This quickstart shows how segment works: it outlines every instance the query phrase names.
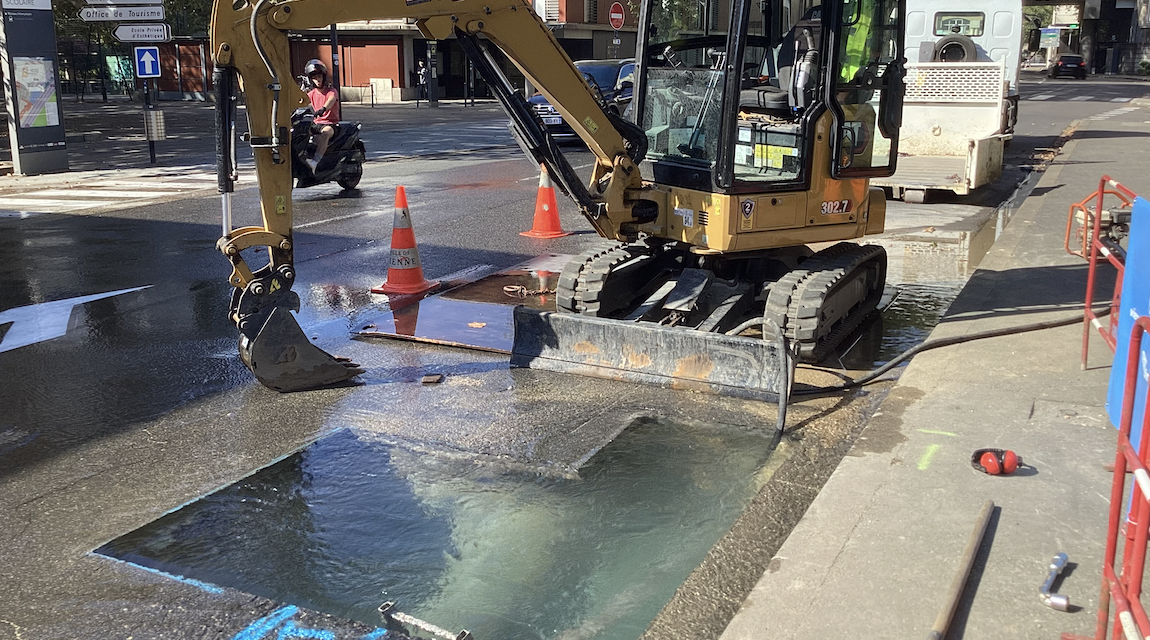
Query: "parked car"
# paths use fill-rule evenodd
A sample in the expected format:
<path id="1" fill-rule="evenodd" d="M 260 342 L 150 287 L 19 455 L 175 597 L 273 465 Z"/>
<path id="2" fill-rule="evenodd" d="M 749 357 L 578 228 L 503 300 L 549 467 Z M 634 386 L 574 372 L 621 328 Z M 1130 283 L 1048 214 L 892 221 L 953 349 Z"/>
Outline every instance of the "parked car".
<path id="1" fill-rule="evenodd" d="M 1056 78 L 1066 74 L 1081 79 L 1085 79 L 1086 75 L 1086 66 L 1081 55 L 1068 54 L 1064 54 L 1059 56 L 1058 60 L 1052 65 L 1048 74 L 1050 78 Z"/>
<path id="2" fill-rule="evenodd" d="M 631 101 L 633 91 L 635 59 L 610 59 L 608 60 L 581 60 L 574 63 L 594 89 L 598 90 L 608 110 L 622 115 Z M 566 123 L 561 115 L 542 94 L 536 94 L 529 99 L 529 103 L 551 135 L 557 138 L 568 138 L 576 136 L 573 129 Z"/>

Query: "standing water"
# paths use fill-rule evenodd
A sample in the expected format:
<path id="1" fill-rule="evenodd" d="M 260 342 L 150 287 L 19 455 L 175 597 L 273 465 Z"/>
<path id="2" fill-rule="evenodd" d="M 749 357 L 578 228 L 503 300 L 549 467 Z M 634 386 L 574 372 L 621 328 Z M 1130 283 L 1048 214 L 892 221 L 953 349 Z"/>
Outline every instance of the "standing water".
<path id="1" fill-rule="evenodd" d="M 159 570 L 374 624 L 381 623 L 375 609 L 385 600 L 395 601 L 397 609 L 449 630 L 469 629 L 477 639 L 636 639 L 762 486 L 758 475 L 774 446 L 773 433 L 640 417 L 589 460 L 574 478 L 553 476 L 443 452 L 415 451 L 348 430 L 340 431 L 275 464 L 101 547 L 97 552 Z"/>

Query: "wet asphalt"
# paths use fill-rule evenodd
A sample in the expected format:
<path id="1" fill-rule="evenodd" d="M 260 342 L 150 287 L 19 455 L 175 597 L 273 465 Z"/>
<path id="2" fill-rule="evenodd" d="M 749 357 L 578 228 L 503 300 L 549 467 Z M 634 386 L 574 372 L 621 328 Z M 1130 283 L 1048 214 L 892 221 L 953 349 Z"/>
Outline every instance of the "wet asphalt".
<path id="1" fill-rule="evenodd" d="M 768 430 L 774 422 L 774 406 L 540 372 L 507 369 L 505 357 L 433 346 L 348 338 L 352 317 L 384 302 L 369 291 L 386 275 L 394 188 L 405 185 L 428 277 L 442 277 L 480 266 L 502 269 L 543 253 L 576 253 L 597 239 L 567 201 L 560 200 L 561 220 L 574 235 L 549 242 L 518 235 L 530 226 L 538 175 L 517 149 L 496 137 L 503 118 L 491 105 L 451 106 L 437 113 L 405 107 L 347 110 L 380 120 L 379 133 L 365 136 L 369 150 L 398 146 L 399 153 L 374 158 L 359 189 L 348 195 L 324 186 L 296 193 L 296 254 L 301 325 L 317 344 L 366 366 L 358 386 L 282 395 L 257 385 L 235 356 L 235 329 L 226 317 L 229 268 L 216 249 L 219 204 L 214 197 L 175 198 L 146 206 L 87 214 L 31 213 L 0 218 L 0 337 L 8 341 L 18 323 L 64 325 L 63 335 L 0 351 L 0 534 L 9 541 L 0 564 L 0 638 L 262 637 L 287 623 L 350 638 L 370 636 L 374 629 L 235 591 L 173 579 L 91 554 L 96 547 L 220 486 L 225 486 L 340 428 L 364 429 L 424 451 L 462 453 L 489 464 L 512 464 L 544 474 L 565 473 L 637 417 L 663 416 Z M 690 580 L 703 605 L 671 607 L 645 637 L 717 637 L 876 407 L 883 387 L 849 397 L 805 401 L 794 406 L 774 479 Z M 146 170 L 130 125 L 111 135 L 116 110 L 76 119 L 74 168 Z M 203 165 L 211 159 L 201 120 L 174 117 L 179 137 L 161 145 L 160 165 Z M 1015 139 L 1011 175 L 1022 176 L 1066 129 L 1044 124 Z M 52 319 L 13 312 L 43 303 L 144 287 L 54 312 Z M 466 149 L 446 154 L 435 141 L 462 119 L 470 124 Z M 911 217 L 892 216 L 892 238 L 934 233 Z M 236 195 L 237 225 L 254 223 L 254 193 L 249 189 Z M 49 179 L 0 178 L 0 199 Z M 946 224 L 992 210 L 1005 196 L 980 194 L 985 199 Z M 444 373 L 444 384 L 422 385 L 425 373 Z M 833 374 L 818 374 L 808 383 L 830 383 Z"/>

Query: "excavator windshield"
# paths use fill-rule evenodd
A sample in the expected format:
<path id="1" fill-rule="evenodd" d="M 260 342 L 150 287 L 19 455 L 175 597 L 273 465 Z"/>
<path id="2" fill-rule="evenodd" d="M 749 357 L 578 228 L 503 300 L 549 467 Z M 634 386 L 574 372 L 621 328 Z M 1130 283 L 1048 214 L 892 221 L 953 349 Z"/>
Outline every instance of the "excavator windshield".
<path id="1" fill-rule="evenodd" d="M 704 191 L 733 193 L 794 190 L 809 182 L 813 128 L 818 118 L 830 111 L 835 121 L 835 161 L 830 169 L 838 177 L 889 175 L 894 169 L 902 90 L 902 65 L 895 55 L 900 49 L 902 16 L 901 0 L 842 0 L 809 7 L 796 22 L 784 15 L 782 3 L 759 0 L 674 0 L 646 3 L 641 26 L 639 56 L 645 66 L 638 91 L 638 123 L 647 133 L 649 159 L 656 182 Z"/>

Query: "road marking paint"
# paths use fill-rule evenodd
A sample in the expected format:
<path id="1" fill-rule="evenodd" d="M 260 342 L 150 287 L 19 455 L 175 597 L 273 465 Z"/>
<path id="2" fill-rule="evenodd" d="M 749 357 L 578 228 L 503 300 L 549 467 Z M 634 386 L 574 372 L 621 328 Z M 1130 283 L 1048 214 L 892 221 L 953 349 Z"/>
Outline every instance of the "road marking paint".
<path id="1" fill-rule="evenodd" d="M 109 189 L 99 189 L 77 188 L 75 189 L 48 189 L 29 193 L 28 195 L 37 197 L 64 198 L 101 198 L 117 200 L 130 199 L 134 200 L 144 198 L 157 197 L 177 193 L 173 191 L 158 190 L 146 191 L 133 191 Z M 107 203 L 94 203 L 98 205 Z"/>
<path id="2" fill-rule="evenodd" d="M 322 220 L 314 221 L 302 224 L 298 224 L 294 225 L 296 229 L 304 228 L 355 218 L 371 215 L 375 212 L 368 211 L 331 218 Z"/>
<path id="3" fill-rule="evenodd" d="M 929 466 L 933 458 L 941 448 L 941 445 L 935 444 L 927 446 L 926 450 L 920 458 L 917 465 L 918 470 L 925 471 Z"/>
<path id="4" fill-rule="evenodd" d="M 1046 100 L 1056 97 L 1052 94 L 1042 94 L 1026 98 L 1029 100 L 1037 101 Z"/>
<path id="5" fill-rule="evenodd" d="M 1070 98 L 1070 101 L 1085 101 L 1092 100 L 1094 96 L 1085 95 L 1083 96 L 1077 96 Z"/>
<path id="6" fill-rule="evenodd" d="M 917 430 L 922 433 L 939 435 L 943 435 L 953 437 L 958 437 L 958 434 L 950 432 L 942 431 L 938 430 L 922 429 Z"/>
<path id="7" fill-rule="evenodd" d="M 66 334 L 71 314 L 74 306 L 97 300 L 142 290 L 153 285 L 139 287 L 13 308 L 0 312 L 0 324 L 13 323 L 0 340 L 0 353 L 32 344 L 60 337 Z"/>
<path id="8" fill-rule="evenodd" d="M 50 213 L 90 208 L 107 204 L 100 202 L 85 202 L 72 200 L 22 198 L 15 198 L 5 197 L 2 202 L 2 209 L 10 211 L 34 211 Z"/>
<path id="9" fill-rule="evenodd" d="M 1124 103 L 1128 102 L 1133 98 L 1127 97 L 1120 97 L 1118 98 L 1114 98 L 1110 100 L 1110 102 L 1115 103 Z"/>
<path id="10" fill-rule="evenodd" d="M 264 637 L 282 623 L 296 614 L 299 608 L 293 605 L 288 605 L 274 611 L 269 615 L 255 621 L 246 628 L 235 635 L 231 640 L 257 640 Z"/>

